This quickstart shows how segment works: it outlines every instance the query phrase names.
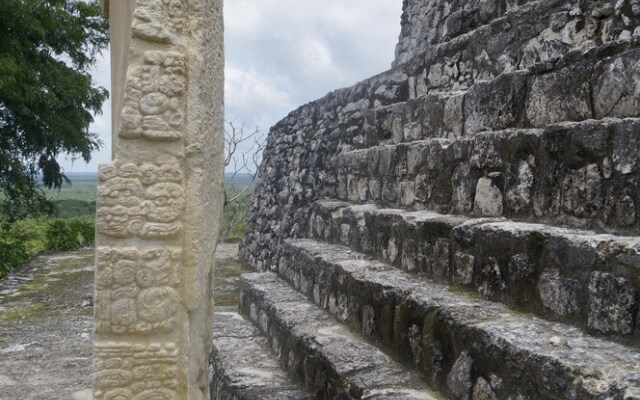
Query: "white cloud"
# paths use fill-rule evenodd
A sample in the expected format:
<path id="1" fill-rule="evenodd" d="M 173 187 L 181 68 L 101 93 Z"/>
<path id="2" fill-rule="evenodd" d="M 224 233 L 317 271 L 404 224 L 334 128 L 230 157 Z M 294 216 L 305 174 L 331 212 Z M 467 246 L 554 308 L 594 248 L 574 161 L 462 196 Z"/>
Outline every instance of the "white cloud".
<path id="1" fill-rule="evenodd" d="M 325 74 L 330 73 L 336 69 L 333 59 L 331 50 L 325 41 L 317 37 L 307 36 L 300 41 L 299 45 L 299 61 L 307 74 L 318 76 Z"/>
<path id="2" fill-rule="evenodd" d="M 244 122 L 256 121 L 253 125 L 261 125 L 257 122 L 268 123 L 274 114 L 284 116 L 294 105 L 288 92 L 283 88 L 289 85 L 285 77 L 266 76 L 254 68 L 244 69 L 227 66 L 225 70 L 225 93 L 226 119 Z"/>
<path id="3" fill-rule="evenodd" d="M 227 61 L 229 65 L 250 66 L 264 71 L 265 75 L 288 76 L 292 85 L 287 89 L 298 105 L 313 100 L 336 88 L 346 86 L 389 68 L 400 28 L 401 0 L 325 0 L 321 2 L 308 0 L 236 0 L 225 3 Z"/>
<path id="4" fill-rule="evenodd" d="M 389 68 L 400 29 L 402 0 L 231 0 L 225 2 L 225 20 L 226 80 L 225 84 L 226 118 L 246 123 L 247 127 L 259 126 L 265 134 L 268 128 L 300 105 L 321 97 L 332 90 L 352 84 Z M 89 165 L 77 161 L 73 168 L 68 161 L 61 160 L 67 171 L 97 170 L 97 163 L 106 163 L 110 158 L 110 104 L 105 104 L 104 116 L 97 117 L 92 129 L 100 133 L 106 145 L 102 151 L 96 154 Z M 96 80 L 105 87 L 110 87 L 108 62 L 101 61 L 96 72 Z"/>

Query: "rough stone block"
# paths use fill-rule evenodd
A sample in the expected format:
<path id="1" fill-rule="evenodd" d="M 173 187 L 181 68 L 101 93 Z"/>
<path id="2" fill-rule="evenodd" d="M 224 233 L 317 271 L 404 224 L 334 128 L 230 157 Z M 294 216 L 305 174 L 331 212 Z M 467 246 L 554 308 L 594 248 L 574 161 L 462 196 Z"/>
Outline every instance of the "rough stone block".
<path id="1" fill-rule="evenodd" d="M 521 253 L 510 256 L 508 267 L 508 285 L 513 288 L 525 286 L 526 287 L 530 287 L 531 283 L 535 282 L 535 272 L 536 274 L 535 264 L 532 260 L 533 254 Z"/>
<path id="2" fill-rule="evenodd" d="M 489 170 L 498 169 L 504 166 L 505 162 L 505 156 L 507 145 L 507 137 L 510 133 L 510 131 L 505 132 L 478 134 L 473 137 L 469 142 L 470 148 L 470 152 L 469 161 L 470 165 L 478 169 Z"/>
<path id="3" fill-rule="evenodd" d="M 470 285 L 473 281 L 473 277 L 475 265 L 475 258 L 473 255 L 467 254 L 460 252 L 456 252 L 454 256 L 454 272 L 453 279 L 454 283 L 462 285 Z"/>
<path id="4" fill-rule="evenodd" d="M 580 282 L 574 279 L 565 278 L 561 276 L 560 271 L 556 269 L 544 271 L 538 282 L 538 290 L 541 302 L 547 308 L 551 310 L 558 315 L 563 317 L 575 313 L 580 310 L 581 288 Z"/>
<path id="5" fill-rule="evenodd" d="M 447 378 L 447 385 L 454 399 L 459 400 L 471 400 L 471 396 L 473 387 L 473 360 L 467 352 L 463 352 L 455 362 Z"/>
<path id="6" fill-rule="evenodd" d="M 550 124 L 565 121 L 582 121 L 592 117 L 591 100 L 591 89 L 589 83 L 589 78 L 591 74 L 591 67 L 587 64 L 578 64 L 574 66 L 564 68 L 558 71 L 531 77 L 528 84 L 526 106 L 526 115 L 530 124 L 535 127 L 544 127 Z"/>
<path id="7" fill-rule="evenodd" d="M 598 164 L 591 164 L 578 170 L 570 170 L 565 176 L 562 186 L 562 205 L 566 214 L 572 214 L 578 217 L 589 218 L 596 216 L 602 208 L 604 203 L 603 184 L 603 178 Z"/>
<path id="8" fill-rule="evenodd" d="M 409 176 L 415 176 L 421 171 L 425 168 L 427 160 L 429 153 L 429 147 L 421 143 L 409 146 L 407 150 L 407 172 Z"/>
<path id="9" fill-rule="evenodd" d="M 445 103 L 443 119 L 443 123 L 446 134 L 447 132 L 447 137 L 459 137 L 463 135 L 464 129 L 464 102 L 465 98 L 464 93 L 447 98 Z"/>
<path id="10" fill-rule="evenodd" d="M 598 62 L 594 68 L 592 84 L 593 90 L 594 113 L 596 118 L 603 118 L 608 116 L 621 117 L 634 117 L 640 114 L 640 67 L 637 62 L 640 57 L 640 50 L 636 49 L 608 59 Z"/>
<path id="11" fill-rule="evenodd" d="M 488 130 L 498 130 L 513 127 L 521 124 L 524 110 L 523 95 L 526 91 L 526 75 L 513 73 L 502 75 L 493 81 L 476 83 L 467 93 L 464 100 L 464 131 L 466 135 Z"/>
<path id="12" fill-rule="evenodd" d="M 453 189 L 451 209 L 454 213 L 467 214 L 471 212 L 473 208 L 475 195 L 476 185 L 477 180 L 474 176 L 473 171 L 468 163 L 462 163 L 457 166 L 454 171 L 451 180 L 451 185 Z"/>
<path id="13" fill-rule="evenodd" d="M 497 400 L 497 397 L 488 381 L 481 377 L 477 379 L 477 380 L 474 386 L 472 400 Z"/>
<path id="14" fill-rule="evenodd" d="M 422 251 L 424 264 L 423 269 L 427 274 L 435 279 L 442 281 L 449 281 L 450 265 L 449 261 L 450 257 L 450 242 L 446 239 L 437 239 L 434 241 L 424 241 Z"/>
<path id="15" fill-rule="evenodd" d="M 442 136 L 443 130 L 444 114 L 445 106 L 447 98 L 437 95 L 428 95 L 424 97 L 423 104 L 424 110 L 423 129 L 424 133 L 421 139 L 432 137 L 438 137 Z"/>
<path id="16" fill-rule="evenodd" d="M 493 217 L 502 215 L 503 211 L 503 197 L 502 192 L 499 187 L 495 184 L 493 180 L 487 177 L 484 177 L 479 179 L 475 189 L 474 212 L 476 215 Z"/>
<path id="17" fill-rule="evenodd" d="M 635 120 L 625 120 L 617 125 L 612 158 L 613 166 L 617 172 L 626 175 L 640 171 L 640 160 L 637 158 L 640 153 L 640 121 Z"/>
<path id="18" fill-rule="evenodd" d="M 511 172 L 507 175 L 508 177 L 505 199 L 505 207 L 514 213 L 518 214 L 528 209 L 532 204 L 532 198 L 535 180 L 534 170 L 532 166 L 534 160 L 522 160 L 518 165 L 514 165 L 510 168 Z"/>
<path id="19" fill-rule="evenodd" d="M 635 326 L 638 308 L 638 291 L 624 278 L 616 276 L 610 273 L 602 272 L 593 273 L 589 282 L 589 306 L 588 327 L 603 333 L 615 333 L 628 334 L 633 332 Z"/>

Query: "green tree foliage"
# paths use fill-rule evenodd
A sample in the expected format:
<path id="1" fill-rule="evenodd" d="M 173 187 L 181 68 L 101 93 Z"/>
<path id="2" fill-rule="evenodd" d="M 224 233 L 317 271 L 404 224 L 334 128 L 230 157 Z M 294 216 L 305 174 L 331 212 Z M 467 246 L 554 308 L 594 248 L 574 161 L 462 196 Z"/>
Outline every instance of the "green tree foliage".
<path id="1" fill-rule="evenodd" d="M 70 225 L 63 220 L 54 220 L 49 223 L 46 234 L 47 241 L 46 244 L 47 249 L 55 251 L 68 251 L 74 249 L 76 246 L 76 239 L 70 226 Z"/>
<path id="2" fill-rule="evenodd" d="M 95 226 L 93 220 L 89 218 L 73 218 L 71 219 L 56 219 L 49 222 L 46 232 L 46 249 L 54 251 L 66 251 L 73 250 L 83 245 L 89 245 L 94 243 L 95 235 Z"/>
<path id="3" fill-rule="evenodd" d="M 93 217 L 85 216 L 71 218 L 53 219 L 47 217 L 29 218 L 11 223 L 5 221 L 0 224 L 0 279 L 13 270 L 21 266 L 31 258 L 43 250 L 58 251 L 74 250 L 80 246 L 89 246 L 93 244 L 95 239 L 95 225 Z"/>
<path id="4" fill-rule="evenodd" d="M 0 224 L 0 279 L 13 269 L 16 268 L 28 260 L 30 256 L 28 234 L 21 226 L 5 224 Z"/>
<path id="5" fill-rule="evenodd" d="M 55 158 L 62 154 L 88 161 L 91 155 L 101 144 L 97 135 L 89 131 L 89 125 L 108 96 L 107 89 L 94 85 L 89 72 L 96 61 L 96 55 L 108 45 L 108 24 L 101 14 L 98 1 L 64 0 L 0 0 L 0 214 L 12 220 L 40 212 L 50 213 L 54 208 L 37 184 L 40 176 L 46 188 L 59 188 L 67 179 Z"/>

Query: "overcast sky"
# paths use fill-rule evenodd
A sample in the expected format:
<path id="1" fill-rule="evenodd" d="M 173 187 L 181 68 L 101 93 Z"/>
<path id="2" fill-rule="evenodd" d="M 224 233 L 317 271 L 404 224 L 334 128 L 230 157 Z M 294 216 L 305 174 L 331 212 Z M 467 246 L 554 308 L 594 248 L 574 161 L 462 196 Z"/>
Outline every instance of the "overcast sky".
<path id="1" fill-rule="evenodd" d="M 226 56 L 225 79 L 225 119 L 244 123 L 249 127 L 259 126 L 266 135 L 268 128 L 299 106 L 320 97 L 335 89 L 353 84 L 358 81 L 389 69 L 400 30 L 401 0 L 228 0 L 225 3 L 225 44 Z M 110 102 L 105 102 L 103 115 L 97 116 L 91 130 L 100 134 L 105 144 L 102 150 L 94 155 L 90 163 L 86 164 L 81 160 L 74 163 L 64 157 L 60 160 L 66 172 L 96 171 L 98 164 L 110 162 L 111 147 L 110 132 Z M 96 83 L 110 89 L 109 54 L 105 53 L 94 74 Z"/>

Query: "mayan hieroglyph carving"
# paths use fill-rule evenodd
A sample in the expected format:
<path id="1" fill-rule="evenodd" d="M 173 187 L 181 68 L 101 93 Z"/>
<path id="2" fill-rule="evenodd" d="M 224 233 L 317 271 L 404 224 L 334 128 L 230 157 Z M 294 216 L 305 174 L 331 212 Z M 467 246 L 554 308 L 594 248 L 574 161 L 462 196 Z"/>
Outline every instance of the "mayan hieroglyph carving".
<path id="1" fill-rule="evenodd" d="M 108 236 L 117 238 L 138 237 L 149 239 L 164 239 L 176 236 L 182 231 L 182 223 L 180 219 L 184 211 L 184 193 L 182 183 L 182 173 L 178 165 L 166 165 L 158 166 L 150 164 L 137 165 L 133 164 L 119 165 L 113 164 L 101 167 L 98 195 L 101 206 L 97 211 L 97 217 L 96 224 L 98 232 Z"/>
<path id="2" fill-rule="evenodd" d="M 152 1 L 138 1 L 133 16 L 132 32 L 134 37 L 145 41 L 170 45 L 160 50 L 152 50 L 144 51 L 141 64 L 131 66 L 127 75 L 124 105 L 121 116 L 120 136 L 126 138 L 144 137 L 153 140 L 176 140 L 181 138 L 184 119 L 186 81 L 187 83 L 185 49 L 181 42 L 181 35 L 184 25 L 185 0 L 174 0 Z"/>
<path id="3" fill-rule="evenodd" d="M 113 101 L 114 161 L 100 167 L 96 217 L 96 238 L 94 399 L 108 400 L 208 399 L 208 359 L 212 334 L 212 301 L 213 258 L 222 203 L 223 67 L 222 2 L 218 0 L 139 0 L 135 2 L 102 2 L 110 18 L 112 34 Z"/>
<path id="4" fill-rule="evenodd" d="M 97 314 L 96 333 L 146 333 L 150 332 L 169 333 L 174 331 L 178 323 L 176 315 L 179 301 L 178 287 L 179 283 L 178 270 L 183 254 L 179 248 L 161 247 L 139 252 L 136 248 L 123 249 L 99 248 L 96 269 L 96 287 L 100 296 L 96 303 L 101 308 Z"/>
<path id="5" fill-rule="evenodd" d="M 94 398 L 109 400 L 175 400 L 179 399 L 177 392 L 178 384 L 178 350 L 176 346 L 159 343 L 139 344 L 134 345 L 114 343 L 106 343 L 95 346 L 96 359 L 94 377 L 95 384 L 98 388 L 94 392 Z"/>
<path id="6" fill-rule="evenodd" d="M 133 15 L 133 36 L 141 39 L 152 42 L 176 44 L 180 42 L 180 34 L 182 33 L 185 23 L 185 11 L 188 2 L 185 0 L 139 0 L 136 5 L 136 9 Z"/>
<path id="7" fill-rule="evenodd" d="M 181 138 L 183 134 L 181 130 L 184 118 L 184 94 L 186 83 L 185 56 L 177 51 L 145 51 L 143 59 L 143 64 L 132 67 L 127 78 L 125 102 L 121 116 L 122 122 L 119 135 L 125 138 L 133 138 L 142 137 L 153 140 L 176 140 Z"/>

